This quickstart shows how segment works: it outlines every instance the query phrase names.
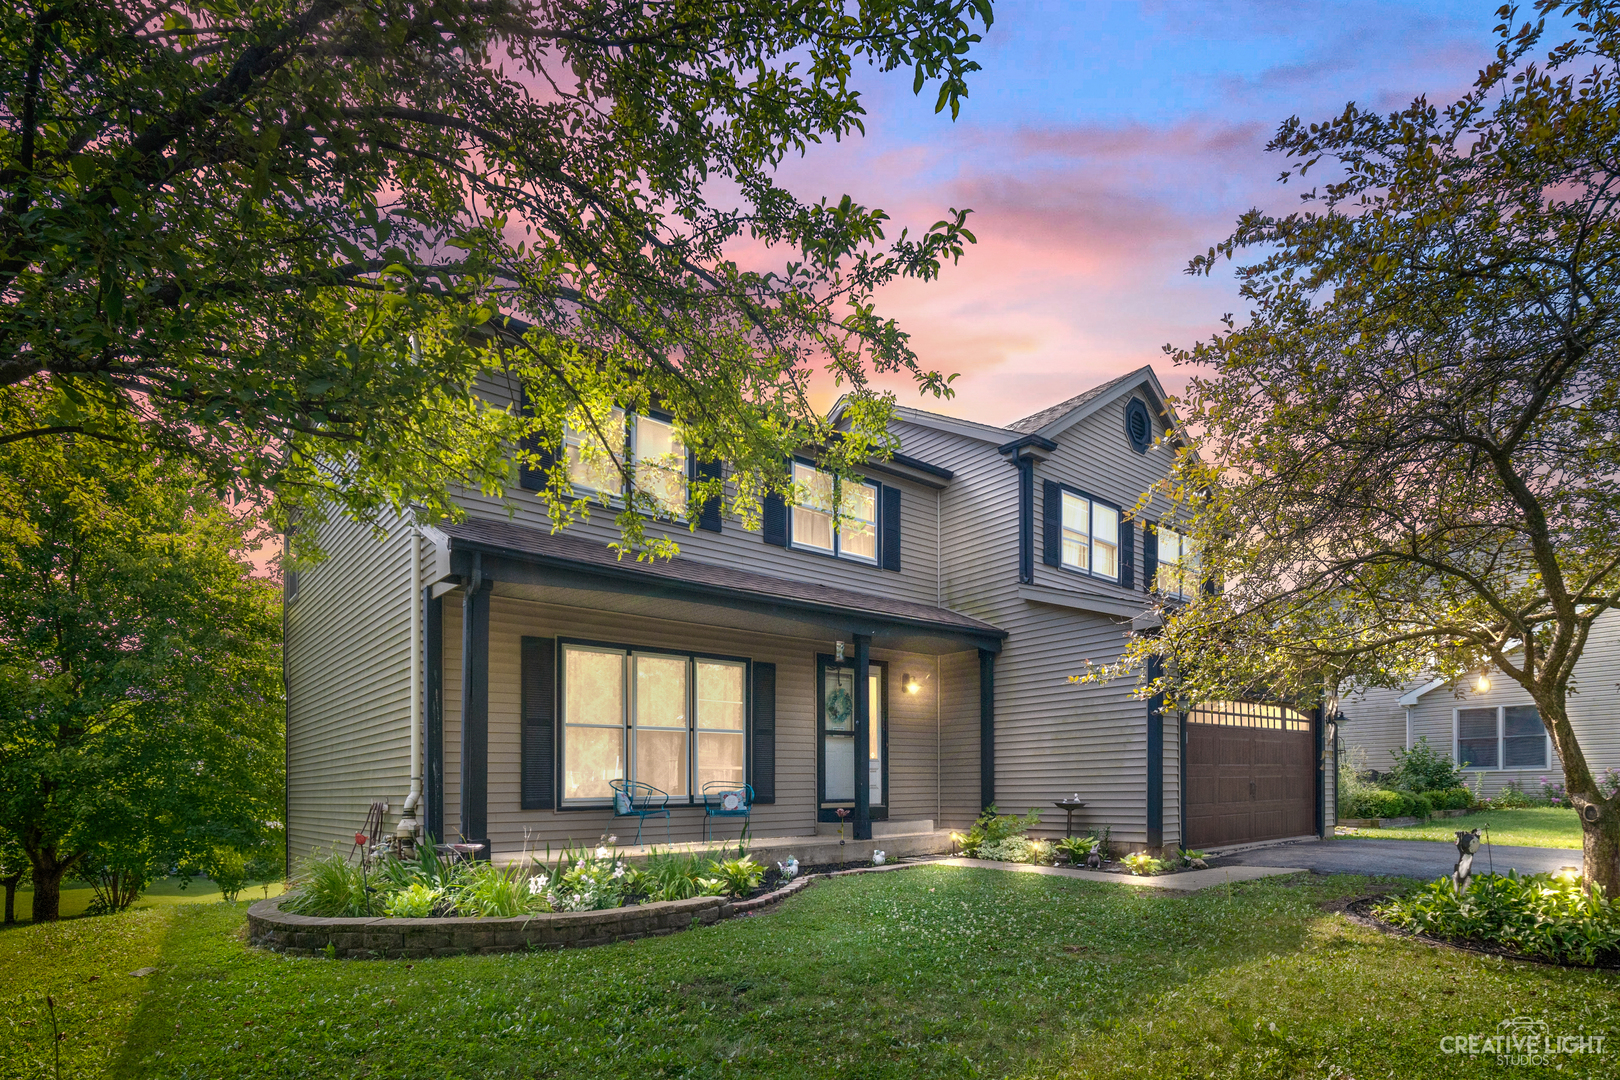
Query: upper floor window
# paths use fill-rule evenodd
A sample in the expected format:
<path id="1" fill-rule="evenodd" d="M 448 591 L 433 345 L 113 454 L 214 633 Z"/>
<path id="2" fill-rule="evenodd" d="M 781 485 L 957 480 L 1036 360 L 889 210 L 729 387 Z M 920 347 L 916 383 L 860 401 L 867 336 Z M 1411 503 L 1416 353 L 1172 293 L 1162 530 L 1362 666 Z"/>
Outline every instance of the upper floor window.
<path id="1" fill-rule="evenodd" d="M 1159 562 L 1154 585 L 1161 594 L 1189 600 L 1196 592 L 1200 583 L 1200 559 L 1196 541 L 1183 533 L 1161 525 L 1157 529 Z"/>
<path id="2" fill-rule="evenodd" d="M 569 477 L 576 490 L 611 498 L 623 498 L 626 492 L 622 466 L 629 464 L 636 491 L 653 499 L 661 516 L 680 518 L 686 513 L 688 458 L 683 436 L 674 423 L 644 414 L 628 415 L 618 408 L 598 430 L 580 430 L 569 424 L 565 430 L 565 452 Z"/>
<path id="3" fill-rule="evenodd" d="M 1120 514 L 1118 509 L 1073 492 L 1062 491 L 1062 565 L 1097 576 L 1117 580 L 1119 575 L 1118 561 Z"/>
<path id="4" fill-rule="evenodd" d="M 797 461 L 792 465 L 795 494 L 791 517 L 791 542 L 794 546 L 867 562 L 877 562 L 877 488 L 875 484 L 859 481 L 840 481 L 832 474 Z M 842 513 L 842 521 L 834 526 L 835 508 Z"/>

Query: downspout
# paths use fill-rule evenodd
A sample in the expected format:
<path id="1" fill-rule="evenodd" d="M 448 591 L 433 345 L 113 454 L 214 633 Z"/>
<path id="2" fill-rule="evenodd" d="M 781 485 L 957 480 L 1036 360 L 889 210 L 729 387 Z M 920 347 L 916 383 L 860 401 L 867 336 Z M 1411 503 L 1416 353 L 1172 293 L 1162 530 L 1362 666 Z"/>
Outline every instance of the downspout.
<path id="1" fill-rule="evenodd" d="M 1410 751 L 1413 746 L 1413 724 L 1411 712 L 1411 706 L 1404 707 L 1405 719 L 1405 748 Z"/>
<path id="2" fill-rule="evenodd" d="M 409 714 L 410 750 L 410 787 L 395 834 L 397 839 L 414 839 L 421 833 L 418 815 L 422 800 L 422 748 L 423 717 L 422 666 L 423 660 L 421 586 L 422 574 L 421 531 L 413 526 L 407 534 L 410 551 L 406 596 L 409 613 Z"/>

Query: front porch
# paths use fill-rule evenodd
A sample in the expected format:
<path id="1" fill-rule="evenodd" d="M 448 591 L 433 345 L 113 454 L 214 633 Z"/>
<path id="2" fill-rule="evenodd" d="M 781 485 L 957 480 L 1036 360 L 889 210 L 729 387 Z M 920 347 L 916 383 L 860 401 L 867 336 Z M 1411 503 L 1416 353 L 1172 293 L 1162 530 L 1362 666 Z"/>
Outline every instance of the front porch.
<path id="1" fill-rule="evenodd" d="M 1003 634 L 996 628 L 945 609 L 696 563 L 621 564 L 593 544 L 501 523 L 480 522 L 447 530 L 452 576 L 426 596 L 425 828 L 432 836 L 481 842 L 501 861 L 616 836 L 623 847 L 635 837 L 636 819 L 614 815 L 608 781 L 619 777 L 651 783 L 669 795 L 669 819 L 647 819 L 639 848 L 712 847 L 739 837 L 740 819 L 715 818 L 713 842 L 704 843 L 703 783 L 748 783 L 756 792 L 747 830 L 761 862 L 796 856 L 804 866 L 840 861 L 836 810 L 846 809 L 843 861 L 866 861 L 877 848 L 897 857 L 949 851 L 949 831 L 964 829 L 992 798 L 993 665 Z"/>
<path id="2" fill-rule="evenodd" d="M 632 863 L 660 853 L 707 853 L 729 848 L 734 854 L 741 842 L 756 861 L 769 868 L 795 857 L 802 867 L 827 866 L 842 864 L 861 865 L 871 861 L 875 851 L 882 850 L 888 861 L 952 853 L 951 830 L 937 828 L 932 820 L 912 822 L 874 822 L 873 838 L 859 841 L 850 836 L 840 838 L 836 832 L 786 836 L 749 834 L 745 841 L 734 828 L 709 840 L 669 843 L 643 835 L 643 844 L 625 844 L 625 835 L 608 834 L 617 838 L 616 852 Z M 493 860 L 499 863 L 513 863 L 537 856 L 544 858 L 547 853 L 543 846 L 539 851 L 497 851 Z M 553 859 L 559 852 L 554 849 L 550 853 Z"/>

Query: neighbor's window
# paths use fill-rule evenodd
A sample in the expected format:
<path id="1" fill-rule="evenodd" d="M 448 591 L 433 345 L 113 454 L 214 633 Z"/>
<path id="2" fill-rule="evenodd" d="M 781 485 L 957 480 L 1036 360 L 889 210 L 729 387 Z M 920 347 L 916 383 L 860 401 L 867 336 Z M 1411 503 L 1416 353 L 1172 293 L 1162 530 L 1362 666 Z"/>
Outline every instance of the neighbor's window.
<path id="1" fill-rule="evenodd" d="M 1463 763 L 1464 768 L 1475 770 L 1547 769 L 1551 765 L 1551 741 L 1540 719 L 1538 708 L 1531 706 L 1483 707 L 1457 709 L 1455 715 L 1455 760 Z"/>
<path id="2" fill-rule="evenodd" d="M 636 491 L 652 497 L 660 516 L 679 518 L 686 513 L 688 456 L 682 433 L 672 422 L 641 414 L 627 417 L 624 411 L 615 409 L 610 419 L 600 424 L 600 430 L 581 430 L 569 424 L 565 429 L 565 451 L 570 480 L 577 490 L 609 498 L 624 497 L 625 487 L 621 464 L 629 463 Z"/>
<path id="3" fill-rule="evenodd" d="M 1161 594 L 1187 599 L 1195 594 L 1200 582 L 1200 562 L 1196 541 L 1182 533 L 1161 525 L 1157 528 L 1159 561 L 1155 584 Z"/>
<path id="4" fill-rule="evenodd" d="M 1117 580 L 1119 575 L 1118 554 L 1120 515 L 1117 509 L 1072 492 L 1064 491 L 1062 495 L 1062 565 L 1094 575 Z"/>
<path id="5" fill-rule="evenodd" d="M 791 543 L 795 546 L 874 563 L 877 557 L 877 489 L 875 484 L 858 481 L 840 481 L 832 474 L 796 461 L 792 469 L 796 495 L 791 518 Z M 834 526 L 834 507 L 841 509 L 843 521 Z"/>
<path id="6" fill-rule="evenodd" d="M 746 663 L 677 654 L 569 644 L 563 646 L 563 766 L 565 803 L 607 802 L 611 797 L 610 781 L 622 778 L 647 783 L 667 793 L 673 802 L 694 802 L 706 782 L 717 779 L 740 785 L 745 779 Z"/>

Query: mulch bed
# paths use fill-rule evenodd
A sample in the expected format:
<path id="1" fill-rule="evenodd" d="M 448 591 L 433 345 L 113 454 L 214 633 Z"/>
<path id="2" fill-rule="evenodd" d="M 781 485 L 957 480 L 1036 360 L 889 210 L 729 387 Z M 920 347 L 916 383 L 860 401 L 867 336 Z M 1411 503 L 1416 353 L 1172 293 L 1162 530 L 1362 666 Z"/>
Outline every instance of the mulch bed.
<path id="1" fill-rule="evenodd" d="M 1592 966 L 1568 963 L 1524 954 L 1504 946 L 1472 939 L 1454 939 L 1440 938 L 1407 930 L 1389 923 L 1372 913 L 1371 909 L 1392 899 L 1389 894 L 1375 894 L 1327 904 L 1324 909 L 1341 914 L 1350 921 L 1389 935 L 1418 941 L 1431 946 L 1545 966 L 1583 970 L 1620 970 L 1620 965 L 1614 964 Z"/>

